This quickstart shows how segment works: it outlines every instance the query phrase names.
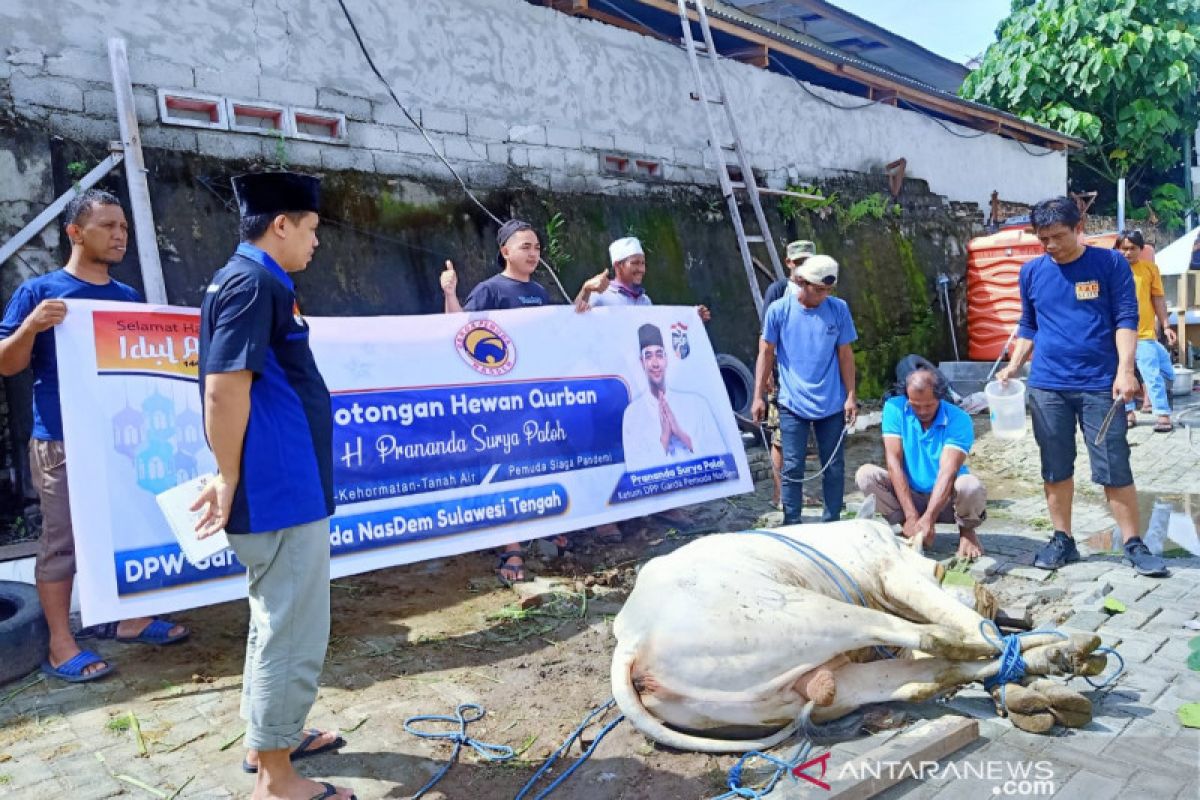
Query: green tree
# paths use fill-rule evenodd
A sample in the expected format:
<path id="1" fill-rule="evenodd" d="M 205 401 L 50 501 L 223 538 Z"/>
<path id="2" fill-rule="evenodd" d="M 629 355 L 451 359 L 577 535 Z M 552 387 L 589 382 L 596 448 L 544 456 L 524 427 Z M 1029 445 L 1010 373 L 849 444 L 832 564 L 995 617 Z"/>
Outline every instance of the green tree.
<path id="1" fill-rule="evenodd" d="M 1072 158 L 1072 168 L 1081 168 L 1109 183 L 1125 176 L 1132 190 L 1147 178 L 1171 169 L 1179 162 L 1182 137 L 1191 135 L 1198 121 L 1197 80 L 1200 75 L 1200 0 L 1014 0 L 1011 14 L 997 27 L 997 40 L 985 53 L 980 67 L 969 75 L 960 92 L 963 97 L 991 105 L 1087 141 L 1087 146 Z"/>

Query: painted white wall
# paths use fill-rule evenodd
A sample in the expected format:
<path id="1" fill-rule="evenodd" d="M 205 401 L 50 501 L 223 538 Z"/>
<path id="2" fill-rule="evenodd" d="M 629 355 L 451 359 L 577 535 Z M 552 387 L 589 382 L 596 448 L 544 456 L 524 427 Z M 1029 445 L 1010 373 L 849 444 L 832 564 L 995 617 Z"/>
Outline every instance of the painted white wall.
<path id="1" fill-rule="evenodd" d="M 673 176 L 708 183 L 713 174 L 703 169 L 707 134 L 685 53 L 677 47 L 636 33 L 514 0 L 346 0 L 374 56 L 399 95 L 444 131 L 439 141 L 482 138 L 539 147 L 642 153 L 690 170 Z M 300 104 L 316 87 L 318 103 L 345 111 L 366 138 L 383 139 L 406 126 L 363 60 L 336 3 L 325 0 L 191 0 L 185 3 L 147 3 L 142 0 L 54 0 L 31 14 L 25 0 L 0 0 L 2 41 L 15 103 L 31 91 L 29 76 L 53 75 L 64 84 L 40 87 L 70 111 L 77 103 L 69 84 L 78 79 L 107 80 L 105 39 L 116 34 L 127 39 L 136 84 L 203 90 Z M 1036 158 L 1014 141 L 947 123 L 962 139 L 918 113 L 883 105 L 846 111 L 821 103 L 789 77 L 729 61 L 722 68 L 755 165 L 771 172 L 771 182 L 881 169 L 890 160 L 906 157 L 909 176 L 927 180 L 933 192 L 985 207 L 993 189 L 1008 201 L 1031 202 L 1066 191 L 1066 157 L 1060 152 Z M 477 157 L 512 165 L 554 170 L 581 166 L 557 156 L 532 155 L 513 145 Z M 860 105 L 864 100 L 811 86 L 812 92 L 842 106 Z"/>

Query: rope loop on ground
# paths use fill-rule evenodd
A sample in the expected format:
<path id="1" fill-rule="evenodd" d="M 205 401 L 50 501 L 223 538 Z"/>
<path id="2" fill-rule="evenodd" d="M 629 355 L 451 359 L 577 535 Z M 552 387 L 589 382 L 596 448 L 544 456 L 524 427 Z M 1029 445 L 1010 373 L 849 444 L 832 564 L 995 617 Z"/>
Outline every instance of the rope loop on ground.
<path id="1" fill-rule="evenodd" d="M 454 715 L 417 715 L 409 717 L 403 723 L 404 730 L 412 735 L 426 739 L 454 741 L 455 745 L 451 757 L 435 775 L 419 790 L 412 796 L 411 800 L 417 800 L 437 784 L 457 761 L 464 744 L 470 746 L 484 761 L 495 762 L 505 761 L 513 758 L 515 754 L 510 746 L 485 743 L 468 736 L 466 726 L 483 718 L 487 712 L 482 705 L 473 703 L 463 703 L 456 707 Z M 436 722 L 457 725 L 457 730 L 426 731 L 418 729 L 415 724 L 424 722 Z"/>
<path id="2" fill-rule="evenodd" d="M 779 782 L 786 775 L 790 775 L 796 781 L 795 768 L 809 760 L 814 745 L 806 735 L 802 737 L 789 758 L 782 758 L 758 751 L 750 751 L 742 755 L 729 771 L 727 778 L 728 791 L 712 800 L 760 800 L 774 790 Z M 761 759 L 775 766 L 774 771 L 763 786 L 758 789 L 742 785 L 744 770 L 753 759 Z M 814 706 L 814 702 L 808 701 L 798 718 L 798 731 L 802 732 L 810 730 L 810 716 Z"/>

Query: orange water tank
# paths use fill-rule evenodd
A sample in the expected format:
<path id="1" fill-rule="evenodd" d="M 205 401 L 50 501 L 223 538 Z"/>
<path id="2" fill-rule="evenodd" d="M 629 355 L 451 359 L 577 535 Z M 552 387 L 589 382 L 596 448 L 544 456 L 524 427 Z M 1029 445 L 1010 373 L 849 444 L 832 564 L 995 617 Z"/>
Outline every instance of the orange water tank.
<path id="1" fill-rule="evenodd" d="M 1012 227 L 989 236 L 977 237 L 968 243 L 967 290 L 968 355 L 971 360 L 992 361 L 998 359 L 1020 317 L 1019 270 L 1024 263 L 1045 252 L 1037 238 L 1024 227 Z M 1118 234 L 1110 232 L 1080 237 L 1083 244 L 1111 250 Z M 1143 260 L 1153 261 L 1155 249 L 1147 244 L 1140 255 Z"/>
<path id="2" fill-rule="evenodd" d="M 991 361 L 998 358 L 1020 317 L 1019 270 L 1024 263 L 1045 252 L 1035 235 L 1020 228 L 1009 228 L 992 235 L 973 238 L 968 245 L 967 284 L 968 357 L 972 360 Z"/>

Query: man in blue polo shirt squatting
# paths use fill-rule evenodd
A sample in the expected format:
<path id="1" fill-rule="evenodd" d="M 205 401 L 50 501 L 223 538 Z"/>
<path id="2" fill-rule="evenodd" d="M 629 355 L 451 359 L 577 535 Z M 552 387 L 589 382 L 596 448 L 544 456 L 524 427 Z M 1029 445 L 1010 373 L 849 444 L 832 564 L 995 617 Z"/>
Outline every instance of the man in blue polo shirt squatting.
<path id="1" fill-rule="evenodd" d="M 1093 482 L 1103 486 L 1113 517 L 1123 536 L 1125 559 L 1142 575 L 1166 575 L 1165 561 L 1151 553 L 1138 534 L 1137 494 L 1130 466 L 1125 417 L 1114 404 L 1130 401 L 1138 388 L 1134 370 L 1139 315 L 1132 271 L 1119 252 L 1081 245 L 1082 224 L 1080 211 L 1069 197 L 1057 197 L 1037 203 L 1031 211 L 1031 225 L 1047 253 L 1022 265 L 1019 282 L 1022 311 L 1017 338 L 1010 364 L 995 376 L 1003 382 L 1012 379 L 1033 350 L 1033 359 L 1029 379 L 1029 401 L 1049 514 L 1055 530 L 1051 539 L 1035 556 L 1033 566 L 1053 570 L 1080 559 L 1071 531 L 1077 427 L 1081 428 L 1088 452 Z"/>
<path id="2" fill-rule="evenodd" d="M 54 330 L 68 312 L 64 299 L 77 299 L 143 302 L 138 291 L 110 277 L 110 270 L 124 259 L 128 238 L 128 222 L 116 196 L 93 188 L 77 196 L 67 205 L 65 231 L 71 243 L 71 255 L 65 267 L 26 281 L 15 290 L 0 324 L 0 375 L 11 376 L 31 366 L 34 378 L 33 395 L 34 424 L 29 445 L 31 479 L 39 495 L 43 520 L 35 567 L 35 582 L 50 635 L 48 654 L 41 667 L 44 673 L 68 682 L 86 682 L 111 673 L 115 666 L 92 650 L 81 650 L 71 630 L 69 617 L 75 566 L 75 536 L 70 511 Z M 177 643 L 188 637 L 189 629 L 166 620 L 140 618 L 93 626 L 78 633 L 78 638 L 114 638 L 119 641 L 159 645 Z M 86 471 L 87 463 L 71 466 Z"/>
<path id="3" fill-rule="evenodd" d="M 935 523 L 957 523 L 959 530 L 958 556 L 973 558 L 984 554 L 976 533 L 986 513 L 986 492 L 981 482 L 968 472 L 965 462 L 974 441 L 973 423 L 967 413 L 936 395 L 936 376 L 928 368 L 911 371 L 906 381 L 906 396 L 889 398 L 883 409 L 881 422 L 887 469 L 865 463 L 856 473 L 856 484 L 864 494 L 875 498 L 877 509 L 890 524 L 902 526 L 902 532 L 920 553 L 925 544 L 932 543 Z"/>
<path id="4" fill-rule="evenodd" d="M 196 530 L 201 538 L 225 528 L 231 547 L 247 570 L 250 619 L 240 712 L 247 724 L 243 770 L 258 775 L 252 798 L 352 798 L 352 791 L 302 777 L 293 769 L 293 760 L 340 748 L 346 742 L 335 733 L 302 728 L 315 699 L 328 641 L 330 618 L 330 557 L 329 518 L 334 511 L 332 471 L 332 417 L 330 396 L 310 350 L 308 327 L 299 310 L 290 273 L 305 270 L 318 243 L 319 180 L 285 171 L 235 176 L 233 184 L 241 216 L 241 243 L 227 264 L 215 274 L 202 302 L 199 371 L 206 435 L 219 470 L 192 508 L 203 511 Z"/>
<path id="5" fill-rule="evenodd" d="M 761 424 L 766 414 L 765 397 L 773 367 L 778 362 L 779 386 L 779 419 L 783 450 L 782 498 L 784 509 L 784 524 L 800 524 L 803 505 L 803 483 L 809 430 L 815 433 L 820 461 L 825 466 L 822 481 L 824 509 L 822 522 L 840 519 L 844 493 L 844 449 L 841 445 L 845 427 L 853 424 L 857 414 L 854 356 L 850 344 L 858 338 L 846 301 L 830 296 L 838 279 L 838 263 L 830 256 L 818 255 L 807 259 L 792 272 L 798 290 L 794 296 L 786 294 L 770 306 L 766 312 L 756 367 L 752 417 Z"/>

